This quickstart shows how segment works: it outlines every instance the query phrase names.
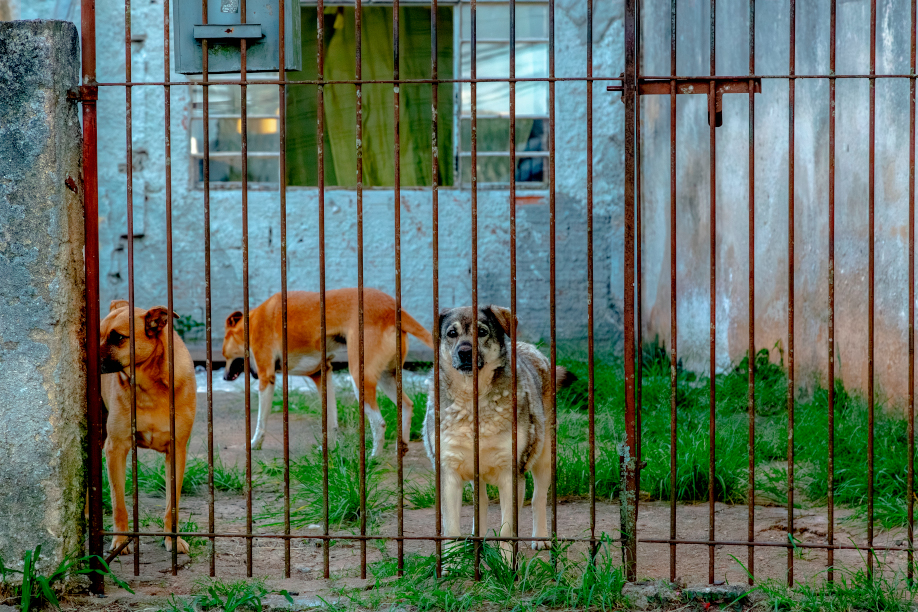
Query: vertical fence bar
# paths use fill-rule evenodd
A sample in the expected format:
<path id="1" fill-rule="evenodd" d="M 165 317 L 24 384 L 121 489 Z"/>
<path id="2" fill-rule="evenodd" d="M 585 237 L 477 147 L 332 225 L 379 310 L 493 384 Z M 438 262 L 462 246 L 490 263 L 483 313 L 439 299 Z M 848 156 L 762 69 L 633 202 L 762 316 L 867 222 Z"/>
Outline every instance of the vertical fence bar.
<path id="1" fill-rule="evenodd" d="M 511 449 L 512 459 L 511 463 L 512 473 L 512 517 L 511 532 L 514 537 L 519 537 L 519 487 L 517 400 L 518 381 L 517 374 L 516 317 L 517 304 L 516 247 L 516 84 L 516 1 L 510 0 L 509 5 L 510 14 L 509 19 L 510 58 L 509 69 L 509 100 L 510 122 L 509 126 L 510 176 L 510 269 L 511 284 L 510 291 L 511 326 L 510 330 L 511 346 Z M 512 556 L 514 567 L 516 567 L 518 547 L 519 542 L 515 540 L 512 545 Z M 588 20 L 590 14 L 588 6 Z"/>
<path id="2" fill-rule="evenodd" d="M 404 469 L 403 458 L 408 449 L 407 444 L 404 440 L 410 436 L 410 422 L 407 431 L 403 422 L 404 408 L 402 398 L 403 387 L 402 374 L 402 363 L 403 355 L 401 315 L 401 263 L 400 176 L 401 169 L 400 160 L 400 115 L 399 18 L 399 0 L 393 0 L 393 68 L 394 90 L 393 94 L 394 118 L 394 191 L 393 195 L 394 211 L 395 303 L 396 349 L 396 409 L 397 431 L 396 456 L 397 466 L 397 533 L 400 538 L 404 535 Z M 403 575 L 404 565 L 404 540 L 397 539 L 397 564 L 399 576 Z"/>
<path id="3" fill-rule="evenodd" d="M 593 0 L 587 0 L 587 64 L 586 97 L 587 127 L 586 142 L 587 186 L 587 291 L 588 343 L 587 347 L 588 369 L 588 387 L 587 391 L 589 459 L 590 521 L 590 543 L 591 559 L 595 559 L 599 548 L 596 539 L 596 478 L 595 403 L 594 346 L 595 342 L 594 325 L 594 261 L 593 257 L 594 237 L 593 151 Z"/>
<path id="4" fill-rule="evenodd" d="M 636 437 L 635 455 L 637 464 L 635 475 L 635 521 L 639 512 L 640 492 L 642 413 L 643 361 L 643 338 L 642 261 L 643 232 L 642 221 L 642 187 L 643 169 L 642 162 L 641 115 L 642 99 L 638 87 L 635 110 L 635 171 L 636 175 L 635 196 L 636 269 L 635 273 L 636 327 L 636 344 L 635 397 L 636 413 L 635 417 Z M 637 0 L 636 9 L 636 39 L 637 53 L 636 80 L 640 83 L 643 55 L 642 40 L 642 23 L 641 16 L 642 0 Z"/>
<path id="5" fill-rule="evenodd" d="M 795 34 L 796 12 L 795 0 L 790 0 L 789 37 L 789 88 L 788 109 L 789 115 L 788 128 L 789 132 L 788 159 L 788 343 L 787 404 L 788 417 L 787 440 L 787 467 L 788 471 L 787 490 L 788 499 L 787 510 L 787 533 L 789 541 L 793 542 L 794 534 L 794 417 L 795 391 L 794 344 L 794 306 L 795 288 L 794 283 L 795 253 L 794 244 L 795 234 L 794 230 L 795 216 L 794 206 L 795 190 L 794 180 L 795 130 Z M 793 586 L 794 578 L 794 549 L 790 547 L 787 550 L 787 576 L 788 586 Z"/>
<path id="6" fill-rule="evenodd" d="M 874 439 L 875 415 L 874 356 L 875 294 L 874 290 L 875 264 L 875 137 L 876 45 L 876 0 L 871 0 L 870 37 L 869 119 L 869 136 L 868 213 L 869 217 L 868 230 L 869 237 L 868 258 L 868 410 L 868 429 L 867 538 L 867 565 L 868 577 L 872 577 L 873 572 L 874 510 Z"/>
<path id="7" fill-rule="evenodd" d="M 135 531 L 139 528 L 139 497 L 138 474 L 137 438 L 136 363 L 136 335 L 134 311 L 135 305 L 134 276 L 133 190 L 132 106 L 132 68 L 131 45 L 131 0 L 125 0 L 125 32 L 124 36 L 125 54 L 125 89 L 126 131 L 126 202 L 128 289 L 130 360 L 131 430 L 132 500 L 132 526 Z M 140 573 L 140 537 L 135 535 L 134 540 L 133 568 L 135 577 Z"/>
<path id="8" fill-rule="evenodd" d="M 916 35 L 918 24 L 918 2 L 912 0 L 911 4 L 910 93 L 909 97 L 910 117 L 909 131 L 910 135 L 909 146 L 909 236 L 908 259 L 909 290 L 908 331 L 908 453 L 907 494 L 908 502 L 907 527 L 908 546 L 907 561 L 907 579 L 912 584 L 914 573 L 914 465 L 915 443 L 914 435 L 915 347 L 915 275 L 914 258 L 915 236 L 915 181 L 916 105 Z"/>
<path id="9" fill-rule="evenodd" d="M 836 81 L 833 76 L 829 81 L 829 162 L 828 195 L 828 371 L 827 432 L 828 440 L 827 477 L 827 501 L 828 509 L 827 544 L 834 545 L 834 458 L 835 366 L 835 208 L 835 140 L 836 136 L 835 129 L 836 108 L 835 103 Z M 830 15 L 830 74 L 835 75 L 836 49 L 836 0 L 831 0 Z M 827 551 L 827 579 L 830 583 L 834 581 L 834 549 L 830 547 Z"/>
<path id="10" fill-rule="evenodd" d="M 470 0 L 470 37 L 471 45 L 470 64 L 471 122 L 471 278 L 472 312 L 477 322 L 478 306 L 477 265 L 478 249 L 477 226 L 477 105 L 477 0 Z M 485 530 L 481 524 L 481 498 L 484 497 L 487 504 L 486 490 L 482 493 L 479 452 L 480 444 L 480 423 L 478 390 L 479 386 L 478 371 L 473 364 L 472 388 L 473 424 L 473 447 L 475 460 L 473 490 L 474 536 L 485 535 Z M 482 541 L 475 539 L 474 544 L 474 574 L 476 581 L 481 578 L 480 568 Z M 472 363 L 478 364 L 478 328 L 477 323 L 472 326 Z"/>
<path id="11" fill-rule="evenodd" d="M 551 411 L 551 420 L 547 425 L 551 433 L 551 494 L 552 527 L 549 533 L 556 538 L 558 534 L 557 507 L 557 436 L 558 432 L 557 405 L 557 378 L 555 374 L 557 365 L 556 310 L 556 234 L 557 212 L 556 208 L 555 139 L 555 59 L 555 0 L 549 0 L 548 6 L 549 30 L 549 155 L 549 197 L 550 219 L 549 230 L 550 270 L 549 286 L 550 296 L 550 372 L 552 405 L 556 408 Z M 556 555 L 552 552 L 552 560 L 556 560 Z"/>
<path id="12" fill-rule="evenodd" d="M 677 337 L 677 210 L 676 172 L 677 104 L 676 79 L 672 78 L 670 82 L 670 316 L 670 390 L 670 523 L 669 538 L 674 541 L 677 535 L 676 498 L 677 428 L 677 370 L 678 366 Z M 677 0 L 672 0 L 670 11 L 670 75 L 674 78 L 677 73 Z M 669 547 L 670 581 L 676 582 L 676 544 L 671 543 Z"/>
<path id="13" fill-rule="evenodd" d="M 322 401 L 322 445 L 323 467 L 323 538 L 322 542 L 323 554 L 323 574 L 326 579 L 330 578 L 330 549 L 329 484 L 328 385 L 333 384 L 329 378 L 327 342 L 327 329 L 325 227 L 325 159 L 324 140 L 325 136 L 324 103 L 324 0 L 317 0 L 317 52 L 316 56 L 318 85 L 317 90 L 317 158 L 318 164 L 317 181 L 319 252 L 320 345 L 320 390 Z"/>
<path id="14" fill-rule="evenodd" d="M 755 345 L 755 153 L 754 149 L 755 139 L 755 82 L 751 77 L 749 83 L 748 116 L 749 148 L 748 165 L 749 215 L 748 230 L 749 234 L 748 253 L 749 276 L 748 315 L 748 422 L 749 429 L 748 452 L 749 456 L 748 469 L 748 515 L 747 540 L 752 543 L 755 539 L 755 358 L 756 354 Z M 755 75 L 755 0 L 749 0 L 749 76 Z M 751 586 L 754 582 L 755 568 L 755 547 L 751 545 L 747 549 L 747 559 L 748 581 Z"/>
<path id="15" fill-rule="evenodd" d="M 205 271 L 205 323 L 207 398 L 207 442 L 208 464 L 208 533 L 215 533 L 214 435 L 213 408 L 212 300 L 211 269 L 210 181 L 209 110 L 209 62 L 208 39 L 203 39 L 202 44 L 202 70 L 204 83 L 202 87 L 203 121 L 203 178 L 204 200 L 204 249 Z M 216 537 L 209 537 L 209 575 L 215 578 Z M 208 0 L 202 0 L 202 24 L 208 24 Z"/>
<path id="16" fill-rule="evenodd" d="M 288 536 L 291 532 L 290 517 L 291 508 L 290 491 L 289 399 L 288 289 L 287 268 L 287 220 L 286 197 L 287 178 L 286 169 L 286 79 L 285 34 L 286 36 L 285 0 L 278 0 L 279 28 L 278 88 L 279 102 L 279 192 L 281 271 L 282 357 L 281 361 L 282 377 L 283 447 L 284 477 L 284 534 Z M 291 539 L 284 538 L 284 578 L 291 578 Z M 299 4 L 294 4 L 295 9 L 299 8 Z"/>
<path id="17" fill-rule="evenodd" d="M 93 93 L 82 100 L 83 155 L 83 180 L 85 245 L 84 250 L 86 333 L 85 341 L 87 377 L 86 391 L 88 435 L 88 551 L 90 555 L 90 568 L 100 570 L 104 544 L 103 535 L 103 507 L 102 448 L 104 440 L 100 374 L 100 333 L 98 193 L 97 140 L 95 0 L 81 0 L 81 72 L 83 88 Z M 90 574 L 90 593 L 104 594 L 104 578 L 98 571 Z"/>
<path id="18" fill-rule="evenodd" d="M 241 79 L 240 92 L 241 114 L 241 141 L 242 157 L 241 161 L 242 187 L 241 201 L 242 207 L 243 302 L 244 342 L 244 371 L 246 430 L 246 486 L 245 490 L 246 506 L 246 577 L 253 577 L 252 539 L 253 511 L 252 486 L 252 469 L 250 359 L 251 346 L 249 312 L 248 190 L 247 90 L 247 42 L 244 38 L 240 41 L 241 53 Z M 246 24 L 246 0 L 241 0 L 240 7 L 241 22 Z"/>
<path id="19" fill-rule="evenodd" d="M 440 451 L 440 399 L 439 376 L 439 221 L 438 213 L 439 177 L 438 121 L 439 101 L 438 62 L 438 0 L 431 0 L 431 47 L 432 113 L 432 267 L 433 341 L 434 345 L 432 374 L 434 402 L 435 508 L 435 532 L 438 539 L 434 542 L 436 559 L 436 577 L 442 576 L 442 542 L 439 538 L 442 534 L 442 512 L 440 492 L 441 480 Z"/>
<path id="20" fill-rule="evenodd" d="M 171 166 L 171 78 L 169 32 L 170 28 L 169 13 L 170 0 L 164 0 L 163 5 L 164 75 L 165 171 L 166 246 L 167 290 L 167 326 L 166 331 L 169 396 L 170 446 L 171 459 L 166 467 L 169 471 L 171 503 L 170 514 L 172 535 L 171 574 L 176 577 L 178 570 L 178 534 L 180 527 L 178 520 L 178 496 L 181 492 L 177 485 L 175 407 L 173 318 L 174 312 L 172 222 Z"/>
<path id="21" fill-rule="evenodd" d="M 356 93 L 356 186 L 357 208 L 357 249 L 358 305 L 358 421 L 360 524 L 361 578 L 366 579 L 367 563 L 367 543 L 365 537 L 367 532 L 366 509 L 366 443 L 365 436 L 366 414 L 365 372 L 364 291 L 363 230 L 364 226 L 363 209 L 363 157 L 362 138 L 363 134 L 362 89 L 362 0 L 355 0 L 355 61 Z"/>
<path id="22" fill-rule="evenodd" d="M 623 545 L 623 557 L 626 579 L 633 582 L 636 578 L 636 554 L 637 542 L 635 530 L 636 522 L 633 506 L 636 494 L 635 461 L 631 455 L 636 445 L 635 418 L 635 346 L 634 323 L 634 294 L 633 290 L 635 269 L 634 250 L 635 231 L 634 224 L 635 192 L 635 106 L 637 93 L 636 70 L 636 29 L 635 0 L 625 0 L 625 68 L 623 86 L 623 94 L 625 105 L 625 129 L 624 240 L 624 323 L 625 413 L 626 441 L 622 453 L 622 464 L 625 486 L 620 497 L 621 526 Z"/>
<path id="23" fill-rule="evenodd" d="M 708 110 L 710 153 L 709 163 L 710 167 L 710 287 L 710 411 L 709 420 L 709 479 L 708 483 L 709 509 L 709 541 L 715 541 L 715 434 L 716 412 L 716 133 L 715 80 L 709 81 Z M 716 0 L 710 0 L 710 76 L 716 76 Z M 708 548 L 708 567 L 709 583 L 714 584 L 714 572 L 715 549 L 712 543 Z"/>

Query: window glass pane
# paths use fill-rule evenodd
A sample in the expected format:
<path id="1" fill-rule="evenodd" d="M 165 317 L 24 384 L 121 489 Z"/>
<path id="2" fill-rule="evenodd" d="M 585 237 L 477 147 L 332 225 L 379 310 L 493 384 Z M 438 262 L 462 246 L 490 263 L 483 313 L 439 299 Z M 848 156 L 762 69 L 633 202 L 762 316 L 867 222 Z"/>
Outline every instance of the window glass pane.
<path id="1" fill-rule="evenodd" d="M 548 112 L 548 82 L 518 82 L 516 89 L 516 111 L 518 115 L 540 115 L 547 116 Z"/>
<path id="2" fill-rule="evenodd" d="M 240 87 L 237 85 L 211 85 L 209 88 L 209 114 L 239 114 L 241 111 L 240 98 Z M 198 114 L 203 115 L 203 86 L 193 86 L 194 103 L 194 107 Z"/>
<path id="3" fill-rule="evenodd" d="M 517 43 L 516 48 L 516 73 L 517 77 L 548 77 L 548 45 L 545 43 Z M 479 66 L 481 66 L 481 59 L 479 56 Z"/>
<path id="4" fill-rule="evenodd" d="M 531 38 L 548 38 L 548 8 L 546 4 L 516 4 L 516 26 L 518 39 Z"/>
<path id="5" fill-rule="evenodd" d="M 543 157 L 523 158 L 518 157 L 516 167 L 516 181 L 519 183 L 533 182 L 534 183 L 544 183 L 546 178 L 547 158 Z"/>
<path id="6" fill-rule="evenodd" d="M 210 181 L 215 182 L 242 182 L 242 162 L 241 157 L 220 158 L 210 158 Z M 275 183 L 279 182 L 279 161 L 276 157 L 256 158 L 250 157 L 248 161 L 248 180 L 252 182 Z M 196 172 L 198 183 L 203 181 L 204 160 L 200 158 L 195 159 Z"/>
<path id="7" fill-rule="evenodd" d="M 241 152 L 241 119 L 211 119 L 210 124 L 210 152 Z M 267 118 L 265 119 L 250 119 L 247 126 L 248 136 L 248 150 L 252 152 L 277 152 L 279 147 L 278 118 Z M 199 119 L 193 121 L 191 139 L 191 154 L 203 154 L 203 121 Z"/>
<path id="8" fill-rule="evenodd" d="M 547 120 L 543 119 L 518 119 L 516 131 L 516 148 L 517 152 L 528 151 L 548 151 L 547 132 Z"/>
<path id="9" fill-rule="evenodd" d="M 250 115 L 270 115 L 275 116 L 279 115 L 279 88 L 275 85 L 250 85 L 247 89 L 248 106 L 246 111 Z M 265 75 L 259 75 L 261 79 Z M 275 74 L 270 78 L 276 78 Z"/>
<path id="10" fill-rule="evenodd" d="M 480 156 L 477 160 L 477 183 L 480 185 L 490 183 L 508 183 L 510 179 L 510 162 L 509 157 L 501 156 Z M 463 155 L 460 159 L 462 182 L 467 185 L 471 184 L 471 158 Z"/>
<path id="11" fill-rule="evenodd" d="M 477 78 L 501 78 L 509 76 L 509 45 L 501 43 L 477 43 Z M 471 75 L 471 43 L 462 43 L 461 55 L 462 76 L 468 79 Z"/>
<path id="12" fill-rule="evenodd" d="M 497 82 L 495 83 L 477 83 L 477 112 L 478 116 L 509 114 L 509 84 Z M 471 88 L 469 83 L 463 83 L 461 92 L 463 116 L 471 116 Z M 522 114 L 533 114 L 529 110 L 532 106 L 531 100 L 527 104 L 525 113 L 519 105 L 520 99 L 520 84 L 517 84 L 517 113 Z M 543 107 L 547 107 L 547 102 L 543 102 Z"/>
<path id="13" fill-rule="evenodd" d="M 509 151 L 509 118 L 482 118 L 478 120 L 477 129 L 478 136 L 477 143 L 479 152 Z M 547 119 L 517 119 L 515 136 L 517 152 L 534 151 L 547 151 Z M 471 151 L 471 118 L 463 118 L 460 123 L 461 139 L 461 151 L 466 152 Z"/>
<path id="14" fill-rule="evenodd" d="M 478 40 L 490 39 L 509 40 L 509 4 L 478 4 L 476 10 L 476 22 L 477 29 L 476 36 Z M 471 12 L 469 4 L 463 4 L 461 8 L 462 16 L 462 41 L 471 41 Z"/>

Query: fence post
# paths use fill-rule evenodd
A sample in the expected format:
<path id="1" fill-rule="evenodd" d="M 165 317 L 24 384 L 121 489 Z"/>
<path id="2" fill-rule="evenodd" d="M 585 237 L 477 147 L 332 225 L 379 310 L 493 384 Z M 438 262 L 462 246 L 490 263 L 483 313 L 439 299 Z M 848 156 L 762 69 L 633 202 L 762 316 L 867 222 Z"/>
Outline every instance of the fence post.
<path id="1" fill-rule="evenodd" d="M 83 544 L 85 404 L 83 220 L 81 161 L 81 134 L 76 101 L 68 95 L 79 82 L 79 48 L 75 25 L 60 21 L 0 22 L 0 398 L 0 488 L 3 492 L 0 507 L 0 555 L 9 566 L 21 565 L 24 551 L 42 545 L 41 569 L 54 568 L 65 556 L 79 553 Z"/>

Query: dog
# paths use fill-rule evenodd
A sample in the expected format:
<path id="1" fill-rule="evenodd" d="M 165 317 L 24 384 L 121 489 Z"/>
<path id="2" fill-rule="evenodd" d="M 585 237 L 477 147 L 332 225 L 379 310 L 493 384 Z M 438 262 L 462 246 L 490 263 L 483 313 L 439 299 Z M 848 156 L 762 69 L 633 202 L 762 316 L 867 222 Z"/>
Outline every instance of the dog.
<path id="1" fill-rule="evenodd" d="M 327 375 L 328 419 L 330 424 L 329 441 L 333 445 L 337 426 L 337 408 L 331 375 L 331 356 L 346 350 L 348 365 L 355 391 L 358 397 L 359 339 L 358 291 L 355 287 L 326 291 L 326 331 L 327 363 L 321 364 L 321 335 L 319 294 L 314 292 L 292 291 L 288 293 L 288 360 L 290 374 L 309 376 L 320 390 L 323 367 Z M 364 288 L 364 373 L 365 413 L 370 423 L 373 440 L 372 456 L 378 456 L 383 446 L 386 425 L 378 407 L 376 393 L 378 388 L 396 403 L 396 369 L 395 302 L 392 297 L 376 289 Z M 259 382 L 259 404 L 257 426 L 251 442 L 252 449 L 260 449 L 264 439 L 268 417 L 272 408 L 276 374 L 281 369 L 282 349 L 282 323 L 281 296 L 279 292 L 251 311 L 249 316 L 250 350 L 255 367 L 249 369 Z M 227 363 L 224 380 L 235 380 L 244 370 L 245 351 L 243 313 L 236 311 L 228 316 L 222 352 Z M 434 348 L 432 335 L 403 309 L 401 313 L 401 356 L 403 365 L 407 353 L 409 332 L 428 346 Z M 403 392 L 403 439 L 400 444 L 403 455 L 407 450 L 414 402 Z"/>
<path id="2" fill-rule="evenodd" d="M 100 343 L 102 397 L 108 411 L 106 440 L 104 446 L 113 507 L 114 531 L 128 531 L 128 518 L 125 499 L 126 458 L 132 447 L 129 325 L 133 315 L 135 334 L 136 413 L 136 443 L 138 448 L 149 448 L 165 454 L 166 506 L 163 530 L 172 532 L 172 463 L 174 458 L 176 476 L 174 501 L 177 515 L 183 482 L 188 442 L 196 414 L 196 383 L 193 361 L 179 335 L 173 331 L 175 412 L 175 457 L 171 453 L 169 373 L 167 323 L 170 315 L 165 307 L 157 306 L 145 311 L 136 307 L 131 314 L 126 300 L 113 300 L 110 305 L 110 312 L 102 321 Z M 117 550 L 130 537 L 119 535 L 112 538 L 111 551 Z M 189 546 L 180 536 L 177 540 L 177 552 L 187 554 Z M 172 551 L 172 538 L 167 536 L 163 541 L 167 550 Z M 122 549 L 121 554 L 130 554 L 130 545 Z"/>
<path id="3" fill-rule="evenodd" d="M 491 305 L 480 308 L 476 316 L 471 307 L 442 310 L 438 318 L 440 341 L 439 348 L 441 506 L 443 510 L 443 533 L 448 537 L 460 536 L 460 514 L 464 484 L 474 479 L 475 468 L 472 376 L 478 375 L 479 451 L 481 524 L 474 527 L 479 536 L 486 536 L 488 499 L 485 484 L 497 485 L 499 491 L 501 511 L 500 537 L 511 536 L 512 514 L 512 433 L 511 327 L 517 324 L 508 309 Z M 554 412 L 550 378 L 555 375 L 558 388 L 566 386 L 576 378 L 560 366 L 553 373 L 548 359 L 532 344 L 517 342 L 517 385 L 518 503 L 522 506 L 525 489 L 524 473 L 532 471 L 534 483 L 532 536 L 548 537 L 546 512 L 547 494 L 551 479 L 551 431 L 546 426 Z M 434 391 L 431 376 L 423 435 L 424 445 L 431 462 L 435 464 Z M 478 329 L 477 364 L 472 362 L 472 332 L 476 324 Z M 550 547 L 548 540 L 533 540 L 531 547 L 536 550 Z M 505 555 L 509 557 L 509 543 L 501 544 Z"/>

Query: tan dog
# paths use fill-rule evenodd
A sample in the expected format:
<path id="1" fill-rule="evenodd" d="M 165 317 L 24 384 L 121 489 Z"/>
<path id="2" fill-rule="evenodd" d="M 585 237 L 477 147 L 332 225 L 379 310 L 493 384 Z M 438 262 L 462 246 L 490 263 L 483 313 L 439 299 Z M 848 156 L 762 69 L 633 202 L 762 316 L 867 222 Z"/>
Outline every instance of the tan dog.
<path id="1" fill-rule="evenodd" d="M 512 536 L 513 453 L 511 353 L 510 332 L 516 323 L 508 309 L 491 305 L 483 307 L 476 313 L 469 307 L 442 310 L 439 316 L 440 344 L 439 349 L 441 502 L 443 510 L 443 531 L 446 536 L 459 537 L 463 484 L 473 480 L 477 465 L 481 476 L 480 499 L 481 523 L 473 527 L 479 536 L 486 536 L 488 501 L 485 484 L 498 486 L 501 514 L 500 537 Z M 567 386 L 576 378 L 560 366 L 552 372 L 549 360 L 533 345 L 517 341 L 517 433 L 518 501 L 521 508 L 524 499 L 525 473 L 532 471 L 534 483 L 532 537 L 548 538 L 546 511 L 547 495 L 551 482 L 551 424 L 554 406 L 551 390 L 553 376 L 558 389 Z M 423 437 L 428 456 L 435 463 L 435 411 L 433 381 L 431 376 Z M 479 453 L 474 452 L 474 416 L 472 380 L 478 378 Z M 473 363 L 472 334 L 477 325 L 477 363 Z M 550 541 L 532 540 L 532 549 L 549 548 Z M 510 547 L 507 542 L 500 544 L 505 555 L 509 555 Z"/>
<path id="2" fill-rule="evenodd" d="M 386 424 L 379 410 L 376 395 L 377 387 L 396 403 L 396 375 L 395 300 L 390 296 L 376 289 L 364 288 L 364 368 L 365 413 L 370 423 L 373 440 L 372 456 L 377 456 L 382 449 Z M 257 426 L 251 442 L 253 449 L 260 449 L 265 435 L 267 420 L 272 408 L 276 374 L 281 369 L 282 349 L 281 295 L 276 294 L 250 312 L 250 347 L 255 366 L 253 373 L 259 380 L 259 409 Z M 290 291 L 288 295 L 288 361 L 290 374 L 308 376 L 321 388 L 321 312 L 318 292 Z M 328 363 L 323 365 L 330 376 L 331 356 L 345 350 L 356 394 L 359 363 L 358 291 L 355 287 L 326 291 L 326 340 Z M 224 379 L 234 381 L 244 370 L 244 334 L 243 313 L 236 311 L 227 317 L 225 336 L 222 351 L 227 363 Z M 433 349 L 432 335 L 403 309 L 401 313 L 401 355 L 403 364 L 407 353 L 409 332 Z M 337 428 L 337 409 L 332 381 L 328 378 L 327 392 L 330 444 Z M 414 402 L 403 392 L 403 443 L 408 443 Z"/>
<path id="3" fill-rule="evenodd" d="M 129 327 L 131 314 L 126 300 L 111 301 L 110 312 L 101 322 L 101 391 L 108 413 L 105 449 L 113 509 L 114 531 L 128 531 L 128 520 L 125 497 L 126 458 L 131 449 L 131 404 Z M 164 531 L 172 531 L 172 488 L 169 379 L 167 323 L 169 317 L 166 307 L 158 306 L 146 311 L 134 308 L 136 393 L 136 419 L 137 447 L 153 449 L 166 455 L 166 512 L 164 518 Z M 187 445 L 196 413 L 196 384 L 193 362 L 187 349 L 178 334 L 172 333 L 174 350 L 176 515 L 182 488 L 186 459 Z M 129 536 L 115 536 L 110 548 L 115 551 Z M 188 545 L 182 538 L 178 538 L 178 552 L 188 553 Z M 172 537 L 165 537 L 166 550 L 172 551 Z M 128 554 L 131 548 L 127 545 L 120 554 Z"/>

